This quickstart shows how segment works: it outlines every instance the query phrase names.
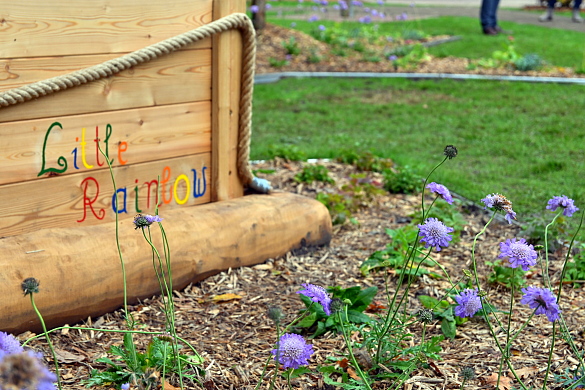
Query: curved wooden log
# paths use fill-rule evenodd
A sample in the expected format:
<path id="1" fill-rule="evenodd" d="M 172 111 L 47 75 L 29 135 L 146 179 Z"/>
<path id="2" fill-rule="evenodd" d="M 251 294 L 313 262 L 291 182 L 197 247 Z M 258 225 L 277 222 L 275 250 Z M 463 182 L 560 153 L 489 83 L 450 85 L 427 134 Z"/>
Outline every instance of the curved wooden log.
<path id="1" fill-rule="evenodd" d="M 35 295 L 35 301 L 49 328 L 77 322 L 90 316 L 98 316 L 121 307 L 123 303 L 123 287 L 121 267 L 115 243 L 115 223 L 107 224 L 77 228 L 44 229 L 37 232 L 0 239 L 3 255 L 0 259 L 0 330 L 15 333 L 27 330 L 40 331 L 40 324 L 31 307 L 29 297 L 23 297 L 21 283 L 27 276 L 40 280 L 40 292 Z M 170 245 L 174 288 L 181 289 L 190 283 L 227 269 L 261 263 L 267 259 L 283 255 L 290 250 L 303 246 L 327 245 L 331 237 L 331 222 L 327 209 L 318 201 L 288 193 L 274 193 L 270 195 L 250 195 L 232 200 L 191 207 L 160 212 Z M 127 275 L 128 293 L 131 302 L 161 293 L 153 270 L 151 251 L 140 230 L 135 230 L 131 219 L 120 221 L 120 239 Z M 162 251 L 158 226 L 152 228 L 155 244 Z"/>

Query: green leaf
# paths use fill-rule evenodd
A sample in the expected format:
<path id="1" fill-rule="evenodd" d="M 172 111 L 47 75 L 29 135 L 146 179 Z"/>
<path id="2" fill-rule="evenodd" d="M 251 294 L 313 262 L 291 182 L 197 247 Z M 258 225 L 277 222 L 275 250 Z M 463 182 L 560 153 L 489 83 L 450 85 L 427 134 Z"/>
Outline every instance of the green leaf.
<path id="1" fill-rule="evenodd" d="M 296 378 L 301 376 L 307 373 L 309 373 L 312 371 L 306 367 L 303 366 L 296 369 L 293 369 L 291 373 L 291 378 Z"/>
<path id="2" fill-rule="evenodd" d="M 297 326 L 305 328 L 311 327 L 316 321 L 317 319 L 317 314 L 313 312 L 298 322 Z"/>
<path id="3" fill-rule="evenodd" d="M 376 286 L 372 286 L 360 291 L 350 308 L 354 310 L 360 311 L 364 311 L 372 302 L 378 291 L 378 289 Z"/>
<path id="4" fill-rule="evenodd" d="M 448 338 L 452 340 L 455 338 L 456 334 L 456 324 L 454 320 L 448 320 L 447 318 L 443 318 L 441 322 L 441 329 L 444 335 Z"/>
<path id="5" fill-rule="evenodd" d="M 438 305 L 439 304 L 439 300 L 433 297 L 432 297 L 425 295 L 419 295 L 418 298 L 423 306 L 428 309 L 432 309 Z"/>
<path id="6" fill-rule="evenodd" d="M 353 310 L 348 310 L 348 320 L 349 322 L 358 323 L 367 323 L 373 320 L 367 315 L 363 313 Z"/>

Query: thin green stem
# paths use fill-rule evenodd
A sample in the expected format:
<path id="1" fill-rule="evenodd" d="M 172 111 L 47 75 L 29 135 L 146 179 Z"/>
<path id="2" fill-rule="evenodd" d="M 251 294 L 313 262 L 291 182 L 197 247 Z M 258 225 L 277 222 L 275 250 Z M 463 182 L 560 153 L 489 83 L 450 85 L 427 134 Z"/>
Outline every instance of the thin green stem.
<path id="1" fill-rule="evenodd" d="M 44 335 L 48 344 L 50 350 L 52 354 L 56 372 L 57 380 L 59 390 L 63 389 L 62 388 L 61 381 L 57 356 L 47 330 L 46 325 L 42 316 L 35 303 L 34 298 L 34 293 L 29 293 L 32 307 L 39 319 L 42 326 Z"/>
<path id="2" fill-rule="evenodd" d="M 341 311 L 339 311 L 335 314 L 338 316 L 338 320 L 341 325 L 342 331 L 342 335 L 346 344 L 351 361 L 367 389 L 372 390 L 369 382 L 369 378 L 364 374 L 355 357 L 351 343 L 351 339 L 347 333 L 347 330 L 341 316 Z M 344 305 L 344 310 L 346 319 L 348 315 L 347 310 L 347 305 Z"/>
<path id="3" fill-rule="evenodd" d="M 512 318 L 514 301 L 515 287 L 515 283 L 511 283 L 511 293 L 507 326 L 505 352 L 501 357 L 496 386 L 496 388 L 499 388 L 502 372 L 504 361 L 505 360 L 510 358 L 509 352 L 510 350 L 510 338 Z M 511 279 L 514 280 L 516 268 L 512 268 L 512 275 Z"/>

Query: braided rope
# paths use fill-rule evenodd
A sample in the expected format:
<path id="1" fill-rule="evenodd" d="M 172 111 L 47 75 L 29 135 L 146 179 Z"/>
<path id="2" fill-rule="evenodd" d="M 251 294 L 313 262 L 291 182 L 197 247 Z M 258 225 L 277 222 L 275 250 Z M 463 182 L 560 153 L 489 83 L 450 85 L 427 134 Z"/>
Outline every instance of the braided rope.
<path id="1" fill-rule="evenodd" d="M 58 76 L 30 84 L 0 93 L 0 107 L 11 106 L 67 89 L 111 76 L 140 64 L 148 62 L 164 55 L 169 54 L 200 40 L 225 31 L 236 29 L 241 30 L 243 45 L 241 85 L 241 95 L 239 104 L 238 153 L 237 160 L 238 174 L 244 185 L 248 185 L 253 181 L 254 177 L 248 166 L 251 135 L 252 101 L 256 47 L 255 46 L 255 31 L 249 18 L 244 13 L 234 13 L 195 29 L 100 64 L 64 75 Z"/>

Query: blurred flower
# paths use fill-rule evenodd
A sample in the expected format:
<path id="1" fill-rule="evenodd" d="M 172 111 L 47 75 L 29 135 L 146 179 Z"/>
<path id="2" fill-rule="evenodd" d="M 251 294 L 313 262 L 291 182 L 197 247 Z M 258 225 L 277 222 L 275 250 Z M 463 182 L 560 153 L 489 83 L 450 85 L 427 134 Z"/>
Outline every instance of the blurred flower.
<path id="1" fill-rule="evenodd" d="M 478 294 L 477 289 L 465 289 L 454 298 L 458 304 L 454 310 L 455 315 L 462 317 L 473 317 L 482 307 L 481 300 Z"/>
<path id="2" fill-rule="evenodd" d="M 151 215 L 147 215 L 137 214 L 134 219 L 133 222 L 135 226 L 135 230 L 136 229 L 148 227 L 154 223 L 155 222 L 160 222 L 163 220 L 157 215 L 153 216 Z"/>
<path id="3" fill-rule="evenodd" d="M 353 0 L 352 3 L 352 5 L 360 7 L 364 6 L 363 5 L 363 3 L 361 1 Z"/>
<path id="4" fill-rule="evenodd" d="M 326 6 L 328 5 L 328 0 L 321 0 L 320 3 L 321 5 Z"/>
<path id="5" fill-rule="evenodd" d="M 31 278 L 27 278 L 22 282 L 21 287 L 23 291 L 25 296 L 29 294 L 38 293 L 39 293 L 39 287 L 40 283 L 37 279 L 30 277 Z"/>
<path id="6" fill-rule="evenodd" d="M 314 352 L 312 344 L 306 344 L 304 338 L 297 334 L 290 334 L 288 333 L 281 336 L 277 344 L 277 348 L 271 351 L 277 361 L 282 365 L 284 369 L 291 368 L 296 369 L 303 365 L 308 365 L 308 360 Z"/>
<path id="7" fill-rule="evenodd" d="M 130 383 L 125 383 L 121 385 L 121 390 L 128 390 L 130 387 Z"/>
<path id="8" fill-rule="evenodd" d="M 0 332 L 0 353 L 3 352 L 6 354 L 11 354 L 23 352 L 24 350 L 19 341 L 11 334 L 4 332 Z"/>
<path id="9" fill-rule="evenodd" d="M 524 294 L 520 302 L 523 304 L 528 304 L 531 309 L 536 309 L 535 314 L 545 314 L 551 323 L 559 318 L 559 314 L 561 311 L 556 301 L 556 298 L 549 289 L 530 286 L 521 290 Z"/>
<path id="10" fill-rule="evenodd" d="M 373 16 L 377 16 L 379 13 L 377 10 L 373 9 L 371 11 L 371 15 Z"/>
<path id="11" fill-rule="evenodd" d="M 296 292 L 299 294 L 305 295 L 313 301 L 321 304 L 325 313 L 328 315 L 331 315 L 330 305 L 331 303 L 331 299 L 326 291 L 323 287 L 311 284 L 306 283 L 301 285 L 306 289 Z"/>
<path id="12" fill-rule="evenodd" d="M 420 230 L 420 234 L 422 237 L 420 241 L 425 243 L 425 248 L 434 247 L 437 251 L 441 251 L 441 247 L 447 247 L 452 239 L 452 237 L 448 234 L 454 231 L 454 229 L 446 226 L 442 222 L 435 218 L 428 218 L 423 225 L 419 224 L 418 227 Z"/>
<path id="13" fill-rule="evenodd" d="M 449 190 L 443 185 L 435 182 L 431 182 L 426 186 L 431 192 L 435 193 L 440 196 L 449 204 L 453 204 L 453 199 L 451 195 Z"/>
<path id="14" fill-rule="evenodd" d="M 272 6 L 271 4 L 266 4 L 265 7 L 266 11 L 267 10 L 273 7 Z"/>
<path id="15" fill-rule="evenodd" d="M 403 12 L 403 13 L 397 16 L 396 15 L 396 20 L 402 20 L 406 21 L 408 18 L 408 16 L 406 12 Z"/>
<path id="16" fill-rule="evenodd" d="M 495 193 L 497 194 L 492 194 L 481 200 L 485 205 L 484 209 L 493 208 L 498 211 L 505 211 L 506 213 L 505 218 L 511 225 L 512 219 L 516 219 L 516 214 L 512 208 L 512 203 L 503 195 Z"/>
<path id="17" fill-rule="evenodd" d="M 384 0 L 377 0 L 377 4 L 379 5 L 383 5 L 384 4 Z"/>
<path id="18" fill-rule="evenodd" d="M 250 12 L 255 14 L 256 13 L 259 11 L 259 7 L 256 5 L 251 5 L 250 8 Z"/>
<path id="19" fill-rule="evenodd" d="M 366 23 L 371 23 L 372 21 L 371 17 L 368 15 L 360 18 L 359 17 L 359 22 L 361 23 L 368 24 Z"/>
<path id="20" fill-rule="evenodd" d="M 570 217 L 580 209 L 574 206 L 574 200 L 571 199 L 564 195 L 560 196 L 555 196 L 549 200 L 546 209 L 553 211 L 556 211 L 557 208 L 560 207 L 564 208 L 563 215 Z"/>
<path id="21" fill-rule="evenodd" d="M 312 15 L 308 20 L 309 22 L 313 22 L 319 20 L 319 17 L 316 15 Z"/>
<path id="22" fill-rule="evenodd" d="M 503 258 L 507 257 L 511 268 L 517 268 L 521 266 L 524 271 L 526 271 L 532 266 L 536 265 L 537 253 L 534 249 L 533 245 L 529 245 L 523 237 L 519 240 L 515 239 L 508 239 L 504 242 L 500 242 L 500 249 L 501 253 L 497 258 Z"/>
<path id="23" fill-rule="evenodd" d="M 293 22 L 290 24 L 291 28 L 297 27 L 295 26 L 297 25 L 296 22 Z"/>
<path id="24" fill-rule="evenodd" d="M 326 29 L 327 28 L 323 25 L 319 25 L 318 29 L 321 31 L 325 31 Z"/>
<path id="25" fill-rule="evenodd" d="M 388 60 L 393 61 L 395 61 L 399 58 L 395 55 L 390 55 L 388 58 Z"/>

